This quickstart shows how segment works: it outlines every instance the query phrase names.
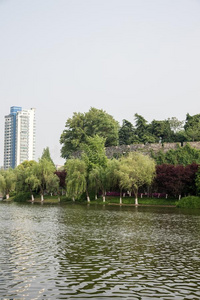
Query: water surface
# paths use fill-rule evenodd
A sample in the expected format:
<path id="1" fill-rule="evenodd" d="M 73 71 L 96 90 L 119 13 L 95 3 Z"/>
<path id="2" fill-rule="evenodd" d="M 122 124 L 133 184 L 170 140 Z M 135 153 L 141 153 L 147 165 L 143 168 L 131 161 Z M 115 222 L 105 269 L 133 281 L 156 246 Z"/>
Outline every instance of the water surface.
<path id="1" fill-rule="evenodd" d="M 124 299 L 200 299 L 200 211 L 194 212 L 181 211 L 176 208 L 140 207 L 131 207 L 72 205 L 55 206 L 32 204 L 12 204 L 0 203 L 0 298 L 5 299 Z"/>

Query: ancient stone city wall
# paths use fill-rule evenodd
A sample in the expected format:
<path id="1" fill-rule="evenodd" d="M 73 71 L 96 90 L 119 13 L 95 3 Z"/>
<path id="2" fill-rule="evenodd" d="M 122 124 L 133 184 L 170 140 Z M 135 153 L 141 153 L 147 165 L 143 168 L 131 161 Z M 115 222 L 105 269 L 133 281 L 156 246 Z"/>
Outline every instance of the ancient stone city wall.
<path id="1" fill-rule="evenodd" d="M 151 151 L 155 152 L 155 153 L 161 150 L 164 152 L 166 152 L 170 150 L 171 149 L 176 149 L 179 145 L 181 148 L 181 143 L 166 143 L 162 144 L 157 143 L 153 144 L 145 144 L 147 145 L 141 144 L 124 145 L 108 147 L 106 149 L 106 154 L 108 158 L 117 157 L 122 155 L 128 152 L 132 152 L 137 151 L 145 153 L 149 153 Z M 192 147 L 198 149 L 200 149 L 200 142 L 184 142 L 183 145 L 184 147 L 187 143 L 188 144 Z"/>
<path id="2" fill-rule="evenodd" d="M 192 147 L 198 149 L 200 149 L 200 142 L 184 142 L 183 145 L 180 144 L 182 143 L 168 143 L 160 144 L 162 143 L 149 144 L 143 145 L 145 144 L 140 144 L 122 145 L 116 146 L 106 147 L 106 154 L 108 158 L 116 157 L 116 158 L 128 152 L 131 152 L 138 151 L 146 154 L 152 151 L 156 153 L 161 150 L 164 152 L 166 152 L 170 150 L 171 149 L 177 149 L 178 146 L 186 146 L 184 145 L 188 144 Z M 81 151 L 78 151 L 74 153 L 73 156 L 77 158 L 81 156 Z"/>

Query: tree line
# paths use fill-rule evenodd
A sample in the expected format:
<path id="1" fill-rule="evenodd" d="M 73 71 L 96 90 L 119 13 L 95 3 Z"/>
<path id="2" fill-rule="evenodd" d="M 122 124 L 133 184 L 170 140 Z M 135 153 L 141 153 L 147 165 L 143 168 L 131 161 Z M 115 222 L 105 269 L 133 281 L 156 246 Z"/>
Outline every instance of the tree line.
<path id="1" fill-rule="evenodd" d="M 64 158 L 69 158 L 75 151 L 79 151 L 81 149 L 81 145 L 86 142 L 87 138 L 97 135 L 105 138 L 105 146 L 128 145 L 136 143 L 158 143 L 175 142 L 180 143 L 192 141 L 200 141 L 200 113 L 193 116 L 187 113 L 185 121 L 181 121 L 174 117 L 169 118 L 166 120 L 153 120 L 152 122 L 148 123 L 143 116 L 136 113 L 134 116 L 134 125 L 128 120 L 124 119 L 121 126 L 119 124 L 113 117 L 101 109 L 91 108 L 88 112 L 84 113 L 74 113 L 72 117 L 67 119 L 65 126 L 60 138 L 60 142 L 62 146 L 61 151 L 61 156 Z"/>
<path id="2" fill-rule="evenodd" d="M 148 155 L 136 152 L 128 153 L 118 159 L 108 159 L 105 153 L 105 138 L 96 135 L 87 138 L 86 142 L 81 145 L 81 158 L 70 158 L 66 160 L 63 170 L 57 171 L 50 155 L 48 147 L 44 149 L 42 157 L 38 162 L 32 161 L 25 161 L 14 169 L 4 170 L 0 170 L 0 189 L 7 199 L 12 191 L 20 198 L 25 194 L 26 200 L 30 199 L 34 202 L 34 195 L 39 194 L 43 203 L 45 194 L 51 195 L 56 194 L 59 199 L 61 194 L 66 193 L 66 197 L 74 201 L 83 197 L 88 203 L 92 199 L 96 199 L 101 195 L 103 203 L 106 201 L 106 194 L 113 191 L 119 193 L 119 203 L 122 203 L 123 194 L 127 193 L 134 196 L 136 206 L 138 203 L 138 198 L 139 194 L 144 194 L 150 196 L 155 192 L 159 198 L 159 194 L 165 194 L 166 197 L 174 197 L 179 198 L 185 195 L 198 195 L 200 192 L 200 171 L 199 164 L 195 163 L 184 165 L 174 165 L 165 163 L 156 165 L 155 160 Z"/>
<path id="3" fill-rule="evenodd" d="M 61 135 L 60 140 L 62 145 L 61 154 L 66 160 L 63 170 L 57 171 L 53 162 L 50 156 L 49 148 L 44 149 L 43 153 L 38 162 L 34 161 L 26 161 L 13 170 L 0 170 L 0 190 L 8 199 L 10 193 L 13 192 L 21 197 L 24 192 L 29 194 L 34 202 L 34 195 L 40 194 L 43 203 L 45 194 L 57 194 L 60 198 L 61 190 L 66 192 L 66 196 L 74 201 L 81 198 L 84 194 L 89 203 L 92 194 L 95 200 L 101 193 L 104 203 L 107 191 L 115 191 L 119 193 L 120 197 L 120 204 L 122 201 L 122 195 L 126 192 L 135 197 L 135 204 L 138 205 L 138 193 L 144 193 L 149 195 L 153 193 L 164 193 L 167 195 L 180 198 L 183 195 L 197 195 L 200 191 L 200 173 L 199 169 L 200 161 L 200 150 L 195 149 L 188 145 L 171 150 L 165 153 L 161 151 L 157 153 L 152 152 L 148 155 L 136 152 L 126 153 L 117 159 L 116 158 L 108 159 L 105 153 L 105 147 L 120 144 L 164 142 L 195 140 L 199 140 L 200 124 L 200 115 L 191 116 L 187 114 L 185 123 L 178 121 L 175 117 L 164 121 L 159 121 L 153 120 L 150 124 L 141 116 L 135 113 L 135 126 L 124 119 L 121 128 L 116 120 L 104 111 L 92 107 L 87 113 L 74 113 L 73 117 L 68 119 L 66 123 L 65 129 Z M 80 151 L 79 158 L 72 157 L 75 151 Z"/>

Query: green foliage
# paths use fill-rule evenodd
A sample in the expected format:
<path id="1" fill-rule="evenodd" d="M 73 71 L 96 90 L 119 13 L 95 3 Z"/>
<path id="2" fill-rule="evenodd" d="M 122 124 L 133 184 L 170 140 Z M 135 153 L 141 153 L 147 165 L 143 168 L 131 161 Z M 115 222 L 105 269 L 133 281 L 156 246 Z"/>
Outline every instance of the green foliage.
<path id="1" fill-rule="evenodd" d="M 13 197 L 13 201 L 18 202 L 26 202 L 26 201 L 31 199 L 31 197 L 30 192 L 19 192 Z"/>
<path id="2" fill-rule="evenodd" d="M 18 192 L 23 191 L 30 191 L 30 192 L 38 187 L 38 183 L 37 179 L 34 174 L 34 168 L 37 163 L 35 161 L 31 160 L 32 161 L 25 161 L 16 167 L 15 172 L 17 181 L 16 190 Z"/>
<path id="3" fill-rule="evenodd" d="M 44 192 L 48 185 L 48 183 L 51 179 L 52 175 L 56 170 L 54 166 L 50 161 L 45 158 L 41 159 L 40 158 L 39 162 L 34 165 L 33 173 L 37 181 L 38 187 L 39 185 L 41 195 L 44 195 Z M 55 176 L 57 176 L 56 174 Z"/>
<path id="4" fill-rule="evenodd" d="M 147 122 L 144 117 L 136 113 L 134 116 L 135 118 L 135 126 L 129 121 L 124 119 L 121 127 L 119 129 L 119 124 L 114 120 L 112 116 L 108 115 L 105 111 L 92 108 L 86 113 L 74 113 L 73 117 L 68 119 L 66 123 L 65 129 L 61 135 L 60 142 L 62 145 L 61 153 L 63 158 L 68 158 L 75 152 L 82 148 L 82 144 L 86 144 L 88 140 L 88 137 L 92 137 L 98 135 L 105 138 L 105 146 L 126 145 L 137 143 L 141 143 L 145 144 L 149 143 L 168 142 L 175 142 L 200 141 L 200 114 L 191 116 L 187 113 L 185 125 L 183 127 L 183 121 L 179 121 L 176 117 L 169 118 L 166 120 L 154 120 L 150 123 Z"/>
<path id="5" fill-rule="evenodd" d="M 50 175 L 46 175 L 46 190 L 49 191 L 47 192 L 51 194 L 54 193 L 59 193 L 59 185 L 60 181 L 57 175 L 53 173 L 48 174 Z"/>
<path id="6" fill-rule="evenodd" d="M 97 166 L 90 171 L 89 177 L 90 185 L 94 187 L 96 191 L 100 190 L 102 193 L 103 197 L 105 197 L 105 193 L 108 188 L 110 187 L 109 184 L 110 183 L 108 175 L 108 164 L 105 168 L 105 166 Z"/>
<path id="7" fill-rule="evenodd" d="M 121 158 L 120 163 L 118 175 L 120 179 L 120 186 L 129 190 L 134 192 L 136 200 L 137 200 L 138 189 L 144 185 L 150 185 L 152 182 L 155 175 L 155 163 L 153 159 L 152 159 L 148 156 L 136 152 L 132 152 L 126 157 Z"/>
<path id="8" fill-rule="evenodd" d="M 164 152 L 165 151 L 160 150 L 159 152 L 158 150 L 158 153 L 153 152 L 155 151 L 150 151 L 150 156 L 155 160 L 157 165 L 165 164 L 166 162 L 166 156 Z"/>
<path id="9" fill-rule="evenodd" d="M 10 169 L 6 170 L 0 170 L 0 190 L 2 193 L 7 195 L 7 198 L 9 198 L 9 195 L 11 191 L 14 191 L 16 183 L 16 177 L 15 173 L 13 169 Z"/>
<path id="10" fill-rule="evenodd" d="M 83 143 L 86 144 L 88 140 L 88 137 L 92 137 L 98 135 L 104 138 L 106 146 L 112 146 L 118 144 L 118 135 L 119 125 L 117 121 L 110 115 L 105 112 L 105 111 L 94 108 L 91 108 L 86 114 L 80 113 L 74 113 L 73 117 L 68 119 L 66 123 L 65 128 L 66 128 L 61 135 L 60 140 L 61 145 L 62 143 L 61 154 L 63 158 L 68 158 L 74 152 L 80 150 Z"/>
<path id="11" fill-rule="evenodd" d="M 183 123 L 184 123 L 183 121 L 179 121 L 176 117 L 171 117 L 173 118 L 168 118 L 168 123 L 169 121 L 171 132 L 172 130 L 174 134 L 178 133 L 179 132 L 183 129 Z"/>
<path id="12" fill-rule="evenodd" d="M 95 108 L 91 108 L 88 113 L 85 114 L 85 123 L 86 133 L 88 137 L 98 135 L 104 138 L 105 140 L 105 147 L 110 146 L 117 145 L 118 143 L 118 135 L 119 125 L 117 121 L 110 115 L 104 111 Z"/>
<path id="13" fill-rule="evenodd" d="M 134 143 L 138 143 L 140 141 L 135 133 L 134 126 L 128 121 L 124 119 L 121 128 L 119 130 L 119 144 L 122 145 L 129 145 Z"/>
<path id="14" fill-rule="evenodd" d="M 200 114 L 197 114 L 193 116 L 190 116 L 188 113 L 186 116 L 186 122 L 184 126 L 185 131 L 189 141 L 199 141 L 200 137 Z"/>
<path id="15" fill-rule="evenodd" d="M 89 187 L 91 183 L 93 185 L 94 181 L 97 181 L 97 179 L 100 175 L 100 173 L 103 174 L 103 169 L 107 167 L 107 160 L 108 160 L 105 153 L 105 138 L 96 135 L 93 137 L 88 137 L 87 139 L 87 143 L 82 144 L 82 150 L 83 150 L 81 159 L 84 161 L 87 169 L 86 176 L 86 188 L 87 198 L 89 202 Z M 100 186 L 96 186 L 96 192 L 99 187 Z M 99 178 L 98 181 L 100 180 Z"/>
<path id="16" fill-rule="evenodd" d="M 87 171 L 87 167 L 84 161 L 79 159 L 68 159 L 65 165 L 67 175 L 66 176 L 66 185 L 67 197 L 76 200 L 74 199 L 79 199 L 82 194 L 86 191 L 86 183 Z"/>
<path id="17" fill-rule="evenodd" d="M 196 181 L 195 179 L 196 186 L 197 194 L 200 195 L 200 167 L 199 167 L 197 172 L 196 175 Z"/>
<path id="18" fill-rule="evenodd" d="M 135 133 L 138 138 L 139 142 L 144 143 L 153 143 L 155 142 L 155 138 L 152 135 L 149 129 L 150 129 L 148 124 L 146 120 L 141 116 L 137 114 L 135 114 Z"/>
<path id="19" fill-rule="evenodd" d="M 107 158 L 105 152 L 105 138 L 96 135 L 93 137 L 87 137 L 87 142 L 83 144 L 82 145 L 82 149 L 83 153 L 82 154 L 82 158 L 85 162 L 88 168 L 88 172 L 90 172 L 94 167 L 99 166 L 106 166 L 107 162 Z"/>
<path id="20" fill-rule="evenodd" d="M 182 208 L 191 208 L 200 209 L 200 197 L 194 196 L 187 196 L 189 197 L 185 197 L 176 202 L 177 207 Z"/>
<path id="21" fill-rule="evenodd" d="M 45 147 L 47 148 L 44 148 L 41 158 L 41 159 L 45 159 L 44 158 L 50 162 L 55 166 L 55 165 L 51 157 L 49 147 Z"/>
<path id="22" fill-rule="evenodd" d="M 115 189 L 119 187 L 120 177 L 118 172 L 120 164 L 120 160 L 114 159 L 110 159 L 112 160 L 108 160 L 107 175 L 108 179 L 107 179 L 109 182 L 109 186 L 111 189 Z"/>
<path id="23" fill-rule="evenodd" d="M 188 144 L 187 144 L 183 147 L 178 146 L 177 149 L 171 149 L 165 153 L 163 151 L 159 151 L 157 154 L 153 153 L 151 153 L 152 157 L 157 161 L 155 162 L 159 165 L 164 163 L 176 165 L 183 165 L 185 166 L 194 163 L 200 164 L 200 150 L 193 148 Z"/>
<path id="24" fill-rule="evenodd" d="M 163 142 L 169 142 L 173 140 L 173 132 L 171 131 L 170 124 L 168 120 L 160 121 L 153 120 L 151 123 L 150 128 L 152 135 L 156 138 L 156 142 L 159 142 L 161 138 L 162 143 Z"/>

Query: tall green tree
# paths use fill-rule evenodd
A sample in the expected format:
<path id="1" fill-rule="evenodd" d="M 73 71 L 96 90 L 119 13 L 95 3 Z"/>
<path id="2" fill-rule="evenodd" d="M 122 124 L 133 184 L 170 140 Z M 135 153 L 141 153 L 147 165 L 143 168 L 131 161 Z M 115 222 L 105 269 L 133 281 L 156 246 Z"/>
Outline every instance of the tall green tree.
<path id="1" fill-rule="evenodd" d="M 53 193 L 57 193 L 55 194 L 59 195 L 59 185 L 60 181 L 58 177 L 55 173 L 50 173 L 46 178 L 46 189 L 48 193 L 52 196 Z"/>
<path id="2" fill-rule="evenodd" d="M 65 165 L 66 173 L 66 187 L 67 197 L 72 198 L 74 202 L 76 198 L 77 199 L 86 191 L 86 187 L 87 181 L 86 182 L 87 174 L 87 167 L 84 161 L 80 159 L 77 159 L 73 158 L 67 160 Z"/>
<path id="3" fill-rule="evenodd" d="M 132 123 L 124 119 L 122 125 L 119 130 L 119 144 L 122 145 L 130 145 L 134 143 L 138 143 L 139 142 L 139 138 L 138 137 L 135 133 L 135 131 L 134 127 Z"/>
<path id="4" fill-rule="evenodd" d="M 168 118 L 168 123 L 169 121 L 171 131 L 175 132 L 173 133 L 175 134 L 183 130 L 183 126 L 184 122 L 179 120 L 175 117 L 170 117 L 172 118 Z"/>
<path id="5" fill-rule="evenodd" d="M 6 199 L 9 199 L 9 195 L 11 191 L 14 191 L 16 182 L 16 178 L 15 173 L 13 169 L 10 169 L 6 170 L 0 170 L 0 190 L 5 196 L 6 194 Z"/>
<path id="6" fill-rule="evenodd" d="M 122 200 L 123 184 L 123 180 L 122 180 L 124 175 L 123 172 L 120 172 L 120 165 L 121 161 L 116 159 L 113 159 L 108 161 L 108 173 L 107 171 L 108 177 L 109 187 L 110 187 L 115 190 L 115 191 L 119 189 L 120 193 L 120 204 L 122 204 Z"/>
<path id="7" fill-rule="evenodd" d="M 102 193 L 103 202 L 105 202 L 106 192 L 109 187 L 108 167 L 108 165 L 106 166 L 97 166 L 92 169 L 89 175 L 90 184 L 95 188 L 95 194 L 99 189 Z"/>
<path id="8" fill-rule="evenodd" d="M 186 121 L 184 127 L 186 135 L 187 136 L 189 141 L 199 141 L 200 139 L 200 114 L 197 114 L 193 116 L 190 116 L 190 114 L 187 114 L 186 117 Z"/>
<path id="9" fill-rule="evenodd" d="M 82 144 L 82 160 L 85 162 L 87 169 L 86 175 L 87 173 L 86 182 L 86 191 L 88 203 L 90 201 L 89 192 L 90 177 L 90 173 L 95 169 L 100 167 L 105 168 L 106 168 L 107 164 L 107 159 L 105 151 L 105 138 L 96 135 L 93 137 L 89 137 L 87 138 L 87 142 L 84 144 Z"/>
<path id="10" fill-rule="evenodd" d="M 41 202 L 45 201 L 44 200 L 44 193 L 47 188 L 48 184 L 52 177 L 52 174 L 54 174 L 56 170 L 53 164 L 48 160 L 44 158 L 42 159 L 40 159 L 38 163 L 34 166 L 34 175 L 37 177 L 38 181 L 38 185 L 40 190 L 41 198 Z M 56 174 L 55 176 L 57 176 Z"/>
<path id="11" fill-rule="evenodd" d="M 132 152 L 126 157 L 122 157 L 120 161 L 119 171 L 120 179 L 120 183 L 121 187 L 125 188 L 134 193 L 135 197 L 135 205 L 138 205 L 138 189 L 144 185 L 150 185 L 152 182 L 155 175 L 155 164 L 154 160 L 149 157 L 149 156 L 141 154 L 142 153 Z"/>
<path id="12" fill-rule="evenodd" d="M 41 159 L 45 159 L 44 158 L 49 161 L 55 166 L 55 165 L 51 157 L 49 147 L 47 147 L 43 149 L 43 153 L 42 154 Z"/>
<path id="13" fill-rule="evenodd" d="M 162 141 L 163 142 L 173 142 L 174 133 L 172 131 L 170 127 L 170 124 L 168 120 L 161 121 L 153 120 L 150 125 L 152 135 L 155 137 L 156 142 Z"/>
<path id="14" fill-rule="evenodd" d="M 155 137 L 151 132 L 151 128 L 147 121 L 140 115 L 136 113 L 135 116 L 135 133 L 138 138 L 139 142 L 144 143 L 152 143 L 156 142 L 156 138 Z"/>
<path id="15" fill-rule="evenodd" d="M 87 138 L 92 136 L 98 135 L 105 138 L 105 145 L 108 146 L 118 145 L 118 137 L 119 125 L 117 121 L 113 117 L 102 110 L 94 108 L 91 108 L 88 112 L 84 113 L 74 113 L 73 117 L 68 119 L 66 122 L 65 129 L 61 135 L 60 142 L 62 146 L 61 151 L 61 156 L 64 158 L 68 158 L 72 153 L 81 149 L 81 145 L 87 143 Z"/>
<path id="16" fill-rule="evenodd" d="M 17 191 L 21 191 L 23 192 L 28 190 L 30 192 L 32 201 L 33 203 L 34 199 L 33 191 L 38 189 L 39 181 L 34 172 L 34 168 L 37 164 L 38 163 L 32 160 L 30 161 L 25 161 L 20 164 L 20 166 L 19 164 L 15 170 L 17 182 L 17 186 L 16 187 Z"/>

